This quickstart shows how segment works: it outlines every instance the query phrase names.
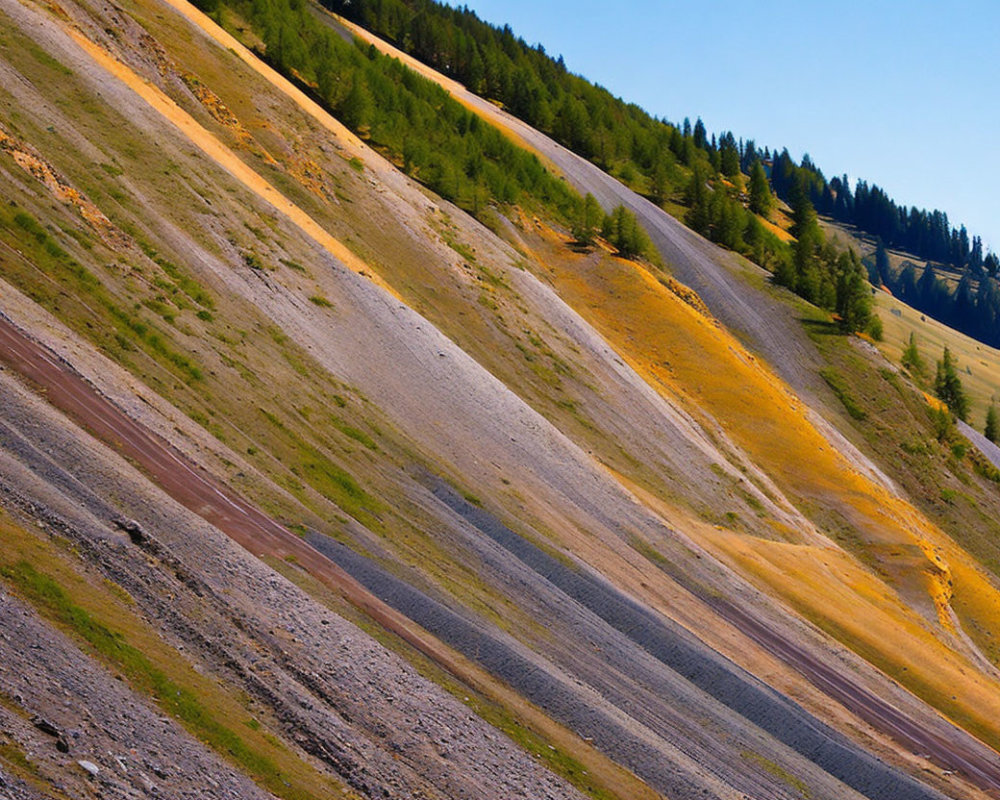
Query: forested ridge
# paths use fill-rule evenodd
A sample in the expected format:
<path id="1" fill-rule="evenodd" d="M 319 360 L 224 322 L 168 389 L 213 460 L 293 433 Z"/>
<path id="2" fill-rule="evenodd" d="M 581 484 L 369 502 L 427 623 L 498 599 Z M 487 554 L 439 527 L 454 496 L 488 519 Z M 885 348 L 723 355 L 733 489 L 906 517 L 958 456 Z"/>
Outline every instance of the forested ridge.
<path id="1" fill-rule="evenodd" d="M 831 289 L 840 278 L 834 265 L 838 259 L 810 232 L 815 253 L 805 259 L 802 247 L 784 248 L 745 211 L 767 217 L 769 202 L 760 181 L 792 206 L 803 204 L 801 185 L 810 204 L 820 213 L 881 240 L 888 247 L 959 270 L 970 278 L 951 291 L 940 280 L 934 289 L 928 276 L 923 294 L 909 291 L 910 275 L 871 274 L 890 288 L 903 285 L 902 296 L 924 311 L 975 336 L 998 344 L 998 311 L 989 300 L 1000 293 L 995 283 L 1000 262 L 995 254 L 984 251 L 981 238 L 951 224 L 946 213 L 899 205 L 881 188 L 859 179 L 853 189 L 846 175 L 828 180 L 807 155 L 796 165 L 786 149 L 758 148 L 752 140 L 739 139 L 731 132 L 709 135 L 701 121 L 673 124 L 654 117 L 568 70 L 562 58 L 549 56 L 542 45 L 530 46 L 509 28 L 488 24 L 467 8 L 452 8 L 431 0 L 321 0 L 326 7 L 353 20 L 486 97 L 502 103 L 510 111 L 613 174 L 655 202 L 688 206 L 683 218 L 693 228 L 717 242 L 742 253 L 778 274 L 778 279 L 816 303 L 831 308 Z M 753 165 L 759 161 L 763 168 L 756 177 Z M 741 176 L 751 176 L 749 188 Z"/>
<path id="2" fill-rule="evenodd" d="M 541 46 L 530 47 L 507 26 L 499 28 L 482 21 L 467 9 L 455 9 L 427 0 L 321 0 L 327 8 L 356 21 L 507 109 L 595 163 L 679 217 L 695 230 L 772 271 L 777 282 L 839 316 L 844 329 L 879 331 L 864 284 L 865 268 L 857 255 L 826 239 L 816 220 L 817 210 L 889 243 L 968 270 L 974 281 L 972 311 L 962 329 L 989 340 L 995 319 L 976 299 L 990 297 L 997 260 L 963 229 L 952 229 L 942 212 L 901 211 L 882 190 L 859 181 L 853 193 L 844 177 L 828 181 L 806 155 L 797 165 L 785 150 L 761 149 L 729 132 L 709 135 L 701 120 L 676 125 L 654 117 L 569 71 L 561 58 L 551 58 Z M 531 155 L 449 97 L 443 89 L 359 41 L 349 43 L 316 17 L 307 0 L 198 0 L 204 10 L 232 9 L 250 24 L 263 42 L 262 55 L 275 67 L 307 88 L 345 123 L 431 189 L 488 222 L 491 204 L 513 204 L 546 209 L 585 241 L 600 230 L 624 255 L 653 254 L 642 232 L 620 214 L 595 223 L 588 219 L 594 210 Z M 933 316 L 953 318 L 966 303 L 939 281 L 934 302 L 919 306 Z M 793 243 L 783 242 L 767 222 L 778 196 L 793 208 Z M 893 287 L 901 276 L 879 273 L 869 264 L 868 277 Z"/>

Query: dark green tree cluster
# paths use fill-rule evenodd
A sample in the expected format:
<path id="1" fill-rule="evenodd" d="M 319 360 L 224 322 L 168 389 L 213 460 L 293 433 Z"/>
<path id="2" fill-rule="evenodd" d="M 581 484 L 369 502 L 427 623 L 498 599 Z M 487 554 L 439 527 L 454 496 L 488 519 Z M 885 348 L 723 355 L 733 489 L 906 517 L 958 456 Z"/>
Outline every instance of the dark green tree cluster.
<path id="1" fill-rule="evenodd" d="M 796 238 L 791 250 L 791 257 L 781 260 L 775 272 L 775 281 L 789 288 L 812 303 L 837 314 L 841 327 L 847 332 L 868 331 L 878 338 L 881 336 L 881 324 L 872 312 L 872 291 L 865 268 L 853 249 L 841 250 L 831 241 L 827 240 L 819 226 L 816 213 L 810 201 L 806 185 L 800 181 L 793 192 L 793 225 L 791 231 Z"/>
<path id="2" fill-rule="evenodd" d="M 976 339 L 992 346 L 1000 346 L 1000 284 L 997 279 L 984 275 L 977 280 L 966 272 L 956 284 L 950 284 L 929 261 L 920 270 L 911 262 L 905 262 L 898 272 L 891 271 L 887 254 L 880 242 L 871 270 L 873 277 L 888 287 L 893 294 L 914 308 Z"/>
<path id="3" fill-rule="evenodd" d="M 572 225 L 572 233 L 577 244 L 585 246 L 593 244 L 599 234 L 615 248 L 618 255 L 627 258 L 641 257 L 655 262 L 659 258 L 647 234 L 631 211 L 620 205 L 609 214 L 605 214 L 594 196 L 588 192 L 581 204 L 578 214 Z"/>
<path id="4" fill-rule="evenodd" d="M 911 306 L 985 343 L 1000 347 L 1000 289 L 998 285 L 1000 262 L 994 253 L 985 253 L 979 237 L 970 238 L 964 227 L 952 228 L 945 213 L 900 208 L 878 187 L 859 181 L 852 194 L 846 176 L 828 181 L 806 155 L 799 166 L 794 163 L 786 150 L 774 159 L 770 181 L 777 195 L 794 205 L 803 192 L 819 211 L 876 236 L 878 245 L 869 271 L 872 282 L 882 284 Z M 887 249 L 889 245 L 960 270 L 957 285 L 937 277 L 941 269 L 928 261 L 921 271 L 910 262 L 896 273 L 891 269 Z"/>
<path id="5" fill-rule="evenodd" d="M 810 195 L 810 199 L 819 211 L 882 240 L 887 246 L 903 250 L 922 259 L 932 260 L 971 272 L 975 278 L 983 272 L 995 277 L 1000 264 L 995 254 L 985 252 L 980 238 L 969 234 L 964 226 L 953 227 L 944 212 L 937 210 L 931 211 L 898 205 L 884 190 L 863 180 L 858 180 L 852 193 L 848 176 L 836 177 L 828 182 L 807 154 L 800 165 L 796 165 L 786 149 L 774 157 L 771 180 L 774 191 L 783 199 L 790 199 L 796 181 L 805 181 Z"/>
<path id="6" fill-rule="evenodd" d="M 711 181 L 709 172 L 700 166 L 694 166 L 683 197 L 687 209 L 684 220 L 687 225 L 707 238 L 744 255 L 760 265 L 773 270 L 787 255 L 787 246 L 774 234 L 766 230 L 758 218 L 746 209 L 738 198 L 718 181 Z"/>
<path id="7" fill-rule="evenodd" d="M 864 329 L 870 321 L 870 302 L 857 278 L 856 258 L 840 262 L 824 250 L 818 227 L 806 227 L 794 252 L 763 225 L 757 215 L 767 216 L 775 203 L 764 164 L 771 161 L 770 150 L 759 151 L 753 141 L 740 141 L 730 132 L 710 136 L 701 120 L 676 126 L 651 116 L 568 71 L 561 59 L 551 59 L 541 47 L 530 47 L 508 28 L 488 25 L 466 8 L 452 8 L 431 0 L 322 0 L 326 6 L 384 37 L 425 62 L 468 85 L 473 91 L 503 104 L 522 119 L 617 176 L 658 203 L 678 199 L 686 205 L 685 223 L 701 234 L 782 275 L 787 285 L 831 311 L 839 311 L 846 330 Z M 783 154 L 792 174 L 802 172 L 801 185 L 807 200 L 814 189 L 804 179 L 819 175 L 807 157 L 800 168 Z M 589 222 L 575 235 L 585 242 L 592 234 Z M 743 194 L 744 173 L 749 174 L 749 193 Z"/>
<path id="8" fill-rule="evenodd" d="M 951 412 L 961 420 L 966 420 L 968 413 L 968 399 L 965 394 L 961 381 L 958 376 L 955 361 L 948 348 L 944 347 L 942 359 L 938 361 L 934 383 L 935 394 L 941 401 L 947 405 Z"/>
<path id="9" fill-rule="evenodd" d="M 633 213 L 620 204 L 605 218 L 601 233 L 609 243 L 616 248 L 619 255 L 628 258 L 639 256 L 651 257 L 653 249 L 650 240 Z"/>
<path id="10" fill-rule="evenodd" d="M 998 276 L 1000 260 L 964 229 L 951 226 L 945 213 L 898 206 L 881 188 L 859 181 L 852 192 L 846 175 L 828 181 L 807 154 L 797 165 L 786 150 L 758 149 L 753 141 L 738 139 L 730 132 L 710 135 L 701 120 L 674 125 L 654 117 L 567 70 L 562 58 L 551 58 L 541 46 L 529 46 L 507 26 L 501 28 L 482 21 L 466 7 L 453 8 L 432 0 L 322 0 L 326 6 L 356 21 L 486 97 L 502 103 L 515 114 L 659 203 L 687 201 L 687 223 L 703 234 L 775 271 L 781 266 L 783 248 L 738 212 L 741 208 L 766 217 L 773 201 L 772 193 L 791 203 L 800 187 L 817 210 L 880 238 L 888 245 L 968 271 L 976 282 L 983 276 Z M 1000 344 L 1000 330 L 992 324 L 992 305 L 976 303 L 991 310 L 961 329 Z M 690 191 L 692 173 L 700 170 L 705 176 L 706 190 Z M 808 241 L 799 249 L 798 264 L 788 262 L 798 270 L 816 242 Z M 751 176 L 748 195 L 740 195 L 741 173 Z M 815 287 L 811 269 L 802 286 Z M 924 307 L 925 311 L 942 320 L 936 308 Z"/>
<path id="11" fill-rule="evenodd" d="M 1000 438 L 1000 416 L 997 411 L 996 406 L 992 405 L 988 409 L 985 423 L 984 432 L 985 437 L 993 443 L 997 443 Z"/>
<path id="12" fill-rule="evenodd" d="M 537 204 L 553 211 L 558 219 L 572 220 L 582 200 L 565 183 L 551 174 L 534 155 L 512 143 L 506 136 L 452 99 L 443 89 L 369 46 L 347 42 L 316 17 L 305 0 L 199 0 L 211 10 L 224 3 L 246 18 L 264 44 L 263 57 L 285 75 L 300 82 L 348 126 L 401 165 L 405 171 L 439 194 L 477 215 L 487 202 Z"/>
<path id="13" fill-rule="evenodd" d="M 572 233 L 578 244 L 589 245 L 593 243 L 596 237 L 603 227 L 605 215 L 597 200 L 592 194 L 587 193 L 572 226 Z"/>
<path id="14" fill-rule="evenodd" d="M 752 142 L 745 143 L 730 132 L 709 136 L 701 120 L 675 125 L 654 117 L 567 70 L 562 58 L 552 59 L 541 46 L 529 46 L 507 26 L 501 28 L 486 23 L 466 7 L 453 8 L 431 0 L 321 0 L 326 7 L 349 18 L 390 41 L 422 61 L 460 81 L 476 93 L 500 103 L 517 116 L 618 177 L 659 204 L 678 197 L 686 184 L 687 172 L 697 165 L 714 178 L 739 179 L 741 171 L 748 172 L 758 154 Z"/>

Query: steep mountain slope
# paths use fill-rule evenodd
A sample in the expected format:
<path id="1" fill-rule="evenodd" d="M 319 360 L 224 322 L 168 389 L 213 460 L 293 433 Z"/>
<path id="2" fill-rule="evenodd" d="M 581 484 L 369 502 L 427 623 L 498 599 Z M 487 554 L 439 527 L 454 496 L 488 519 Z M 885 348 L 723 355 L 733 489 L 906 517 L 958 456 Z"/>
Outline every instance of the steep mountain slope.
<path id="1" fill-rule="evenodd" d="M 815 503 L 818 481 L 832 480 L 839 492 L 856 483 L 848 475 L 858 468 L 895 492 L 886 475 L 823 418 L 832 418 L 828 394 L 817 390 L 818 366 L 825 361 L 794 318 L 795 311 L 809 319 L 814 314 L 805 306 L 793 304 L 789 315 L 788 301 L 762 287 L 763 271 L 701 240 L 645 199 L 639 197 L 596 168 L 494 106 L 346 21 L 323 15 L 432 77 L 470 108 L 503 126 L 556 166 L 583 191 L 592 191 L 607 207 L 621 202 L 633 209 L 646 225 L 673 272 L 697 289 L 711 311 L 756 350 L 806 400 L 809 423 L 804 429 L 774 411 L 781 401 L 756 399 L 738 403 L 750 381 L 721 382 L 713 399 L 704 382 L 719 378 L 700 353 L 686 375 L 685 390 L 698 386 L 702 410 L 711 409 L 730 434 L 743 435 L 740 444 L 768 465 L 772 478 L 790 469 L 793 482 L 809 473 L 806 485 L 789 495 Z M 900 569 L 907 571 L 890 541 L 927 555 L 932 564 L 936 561 L 935 547 L 952 545 L 937 534 L 929 534 L 904 511 L 899 523 L 871 522 L 872 505 L 858 517 L 855 509 L 847 510 L 831 495 L 820 503 L 825 507 L 823 527 L 832 528 L 835 536 L 862 550 L 862 557 L 896 582 L 904 580 L 903 594 L 912 599 Z M 977 631 L 993 629 L 995 575 L 984 576 L 979 565 L 962 557 L 955 564 L 946 558 L 947 567 L 955 566 L 971 580 L 963 588 L 953 574 L 943 596 L 963 595 L 982 608 L 965 626 Z M 612 312 L 604 296 L 601 308 L 625 333 L 627 341 L 619 341 L 620 352 L 650 350 L 647 359 L 686 343 L 687 338 L 653 345 L 649 329 L 638 321 L 657 317 L 647 307 L 623 303 Z M 823 443 L 800 449 L 813 433 L 807 430 L 814 425 L 847 459 L 840 466 L 827 462 L 813 474 L 802 465 L 822 461 Z M 941 606 L 942 593 L 934 587 L 934 568 L 919 559 L 911 564 L 911 579 L 926 584 L 939 613 L 951 614 Z M 879 455 L 898 462 L 888 451 L 901 444 L 883 430 Z M 979 485 L 978 502 L 993 504 L 996 491 L 989 485 Z M 813 618 L 830 614 L 824 601 L 816 600 L 809 612 Z M 951 535 L 966 539 L 962 526 L 955 519 L 946 520 Z M 600 294 L 617 297 L 604 276 Z M 779 565 L 769 581 L 780 585 L 783 567 Z M 748 409 L 765 409 L 763 424 Z M 994 558 L 979 548 L 977 555 L 991 565 Z M 887 368 L 869 353 L 865 356 L 879 369 Z M 858 438 L 849 426 L 841 426 L 855 442 Z M 883 509 L 893 504 L 881 498 L 875 503 Z M 895 526 L 902 538 L 887 532 Z M 622 326 L 622 320 L 635 321 L 631 326 Z M 831 622 L 831 627 L 840 628 L 841 622 Z M 901 475 L 908 478 L 909 464 Z M 845 470 L 844 478 L 832 477 Z M 967 568 L 980 575 L 972 578 Z M 671 371 L 677 370 L 668 356 Z M 902 442 L 904 449 L 914 443 Z"/>
<path id="2" fill-rule="evenodd" d="M 746 334 L 773 367 L 751 354 L 676 282 L 600 250 L 574 255 L 547 224 L 510 215 L 507 243 L 413 183 L 188 5 L 144 0 L 113 4 L 2 2 L 0 120 L 2 361 L 2 635 L 0 779 L 19 796 L 164 791 L 178 796 L 645 797 L 971 797 L 996 788 L 1000 682 L 963 624 L 994 625 L 998 606 L 991 575 L 897 494 L 893 483 L 810 408 L 821 357 L 783 305 L 733 279 L 717 249 L 645 211 L 675 272 L 708 270 L 730 302 L 705 289 L 708 308 Z M 851 552 L 830 538 L 832 518 L 863 543 Z M 888 665 L 915 676 L 901 687 L 883 672 Z M 602 186 L 610 203 L 622 189 L 588 172 Z M 779 351 L 778 324 L 795 344 Z"/>

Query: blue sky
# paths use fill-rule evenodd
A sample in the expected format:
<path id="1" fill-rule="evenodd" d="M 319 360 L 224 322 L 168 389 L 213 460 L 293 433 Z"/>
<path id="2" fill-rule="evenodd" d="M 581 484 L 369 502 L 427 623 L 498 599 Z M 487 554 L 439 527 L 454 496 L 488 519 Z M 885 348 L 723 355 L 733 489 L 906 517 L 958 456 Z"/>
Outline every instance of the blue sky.
<path id="1" fill-rule="evenodd" d="M 943 3 L 891 1 L 694 0 L 687 2 L 564 0 L 462 0 L 484 19 L 499 24 L 507 23 L 530 43 L 540 42 L 552 56 L 563 54 L 568 67 L 655 114 L 674 121 L 701 116 L 710 132 L 726 130 L 768 146 L 788 147 L 796 160 L 806 151 L 829 178 L 844 173 L 880 184 L 898 203 L 945 210 L 953 224 L 963 223 L 994 250 L 1000 250 L 1000 0 Z"/>

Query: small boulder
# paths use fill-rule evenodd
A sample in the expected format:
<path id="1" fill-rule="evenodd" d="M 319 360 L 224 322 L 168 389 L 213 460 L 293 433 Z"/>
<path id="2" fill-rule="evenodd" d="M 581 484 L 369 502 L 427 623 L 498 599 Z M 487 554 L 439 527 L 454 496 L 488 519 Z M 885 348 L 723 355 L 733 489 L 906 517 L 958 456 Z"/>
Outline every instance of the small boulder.
<path id="1" fill-rule="evenodd" d="M 42 717 L 35 715 L 31 720 L 32 724 L 39 730 L 48 735 L 55 737 L 60 737 L 62 734 L 58 727 Z"/>
<path id="2" fill-rule="evenodd" d="M 76 761 L 80 767 L 90 775 L 94 777 L 98 776 L 100 772 L 100 768 L 91 761 L 83 760 Z"/>

